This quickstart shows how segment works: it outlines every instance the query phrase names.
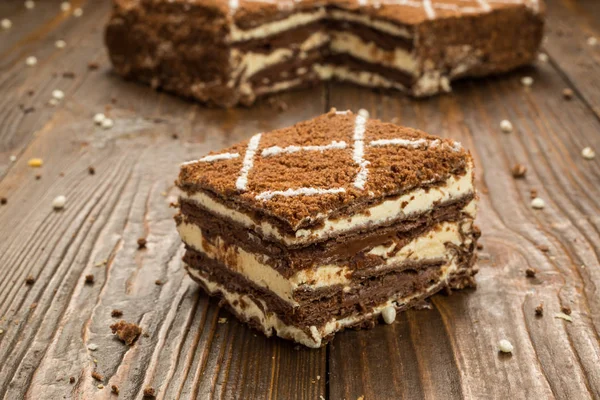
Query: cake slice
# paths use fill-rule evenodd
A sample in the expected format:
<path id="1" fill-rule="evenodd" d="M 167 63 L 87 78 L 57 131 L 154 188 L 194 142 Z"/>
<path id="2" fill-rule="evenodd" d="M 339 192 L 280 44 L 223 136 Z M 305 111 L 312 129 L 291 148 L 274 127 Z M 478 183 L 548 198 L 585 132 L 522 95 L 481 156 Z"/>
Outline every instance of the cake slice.
<path id="1" fill-rule="evenodd" d="M 320 347 L 340 329 L 372 327 L 383 313 L 387 322 L 391 323 L 397 311 L 404 310 L 443 289 L 473 286 L 476 271 L 474 251 L 479 234 L 473 223 L 476 212 L 476 194 L 473 184 L 473 163 L 470 154 L 457 142 L 432 136 L 420 131 L 370 119 L 365 112 L 332 112 L 284 129 L 255 134 L 249 140 L 182 165 L 177 185 L 181 190 L 180 211 L 176 217 L 179 232 L 186 246 L 184 261 L 190 276 L 200 284 L 208 294 L 220 297 L 237 317 L 269 336 L 276 335 L 312 347 Z"/>
<path id="2" fill-rule="evenodd" d="M 368 87 L 398 90 L 419 97 L 450 91 L 450 82 L 461 77 L 502 73 L 533 61 L 542 40 L 545 8 L 543 0 L 197 0 L 160 0 L 148 1 L 114 0 L 114 9 L 105 36 L 110 58 L 117 73 L 187 97 L 226 107 L 238 104 L 252 104 L 257 97 L 294 88 L 313 85 L 319 81 L 340 80 Z"/>

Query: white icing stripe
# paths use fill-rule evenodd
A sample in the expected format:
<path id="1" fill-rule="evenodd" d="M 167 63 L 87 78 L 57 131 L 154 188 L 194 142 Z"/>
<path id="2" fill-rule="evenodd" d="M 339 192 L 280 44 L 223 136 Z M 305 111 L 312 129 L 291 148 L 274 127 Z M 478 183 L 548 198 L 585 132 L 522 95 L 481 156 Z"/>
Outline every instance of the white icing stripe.
<path id="1" fill-rule="evenodd" d="M 182 166 L 189 165 L 201 162 L 210 162 L 223 160 L 227 160 L 239 157 L 239 153 L 223 153 L 221 154 L 209 155 L 199 159 L 183 163 Z"/>
<path id="2" fill-rule="evenodd" d="M 250 139 L 244 158 L 243 164 L 238 178 L 236 181 L 236 188 L 239 190 L 246 190 L 247 186 L 247 182 L 249 173 L 253 166 L 254 162 L 254 157 L 260 143 L 261 133 L 255 135 Z"/>
<path id="3" fill-rule="evenodd" d="M 481 7 L 484 11 L 490 11 L 491 9 L 491 7 L 487 1 L 488 0 L 477 0 L 477 1 Z"/>
<path id="4" fill-rule="evenodd" d="M 354 186 L 359 189 L 363 190 L 367 179 L 368 171 L 367 167 L 369 163 L 368 161 L 364 160 L 364 135 L 366 128 L 366 124 L 367 120 L 361 115 L 357 115 L 355 120 L 354 133 L 353 137 L 354 141 L 353 160 L 359 167 L 359 171 L 356 176 L 354 182 Z"/>
<path id="5" fill-rule="evenodd" d="M 331 194 L 344 193 L 346 189 L 342 188 L 322 189 L 319 188 L 305 187 L 304 188 L 292 189 L 288 189 L 284 191 L 267 191 L 263 192 L 256 196 L 256 199 L 261 200 L 269 200 L 276 196 L 293 197 L 292 196 L 306 195 L 310 196 L 314 195 Z"/>
<path id="6" fill-rule="evenodd" d="M 322 152 L 326 150 L 337 149 L 345 149 L 347 146 L 346 142 L 342 141 L 332 141 L 329 145 L 315 146 L 298 146 L 292 145 L 284 148 L 277 146 L 275 146 L 263 149 L 261 156 L 266 157 L 282 154 L 286 154 L 293 153 L 301 151 L 318 151 Z"/>
<path id="7" fill-rule="evenodd" d="M 435 13 L 433 6 L 432 8 L 431 0 L 423 0 L 423 7 L 429 19 L 434 19 L 436 14 Z"/>
<path id="8" fill-rule="evenodd" d="M 429 143 L 426 139 L 421 139 L 413 140 L 396 138 L 394 139 L 383 139 L 371 141 L 369 145 L 374 147 L 392 145 L 396 145 L 404 147 L 417 148 Z"/>

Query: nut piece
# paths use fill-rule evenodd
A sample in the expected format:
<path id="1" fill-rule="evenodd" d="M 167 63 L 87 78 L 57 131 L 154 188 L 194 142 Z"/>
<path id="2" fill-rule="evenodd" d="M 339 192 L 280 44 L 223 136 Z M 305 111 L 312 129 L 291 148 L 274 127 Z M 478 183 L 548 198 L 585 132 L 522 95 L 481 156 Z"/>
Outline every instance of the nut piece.
<path id="1" fill-rule="evenodd" d="M 155 398 L 156 392 L 155 394 L 155 389 L 151 387 L 145 387 L 143 391 L 143 397 L 146 398 Z"/>
<path id="2" fill-rule="evenodd" d="M 85 284 L 86 284 L 90 285 L 94 283 L 95 279 L 93 274 L 89 274 L 85 276 Z"/>
<path id="3" fill-rule="evenodd" d="M 582 151 L 581 153 L 584 158 L 588 160 L 594 159 L 595 157 L 595 151 L 590 147 L 585 147 Z"/>
<path id="4" fill-rule="evenodd" d="M 535 269 L 531 268 L 527 268 L 525 272 L 527 278 L 535 278 L 537 271 Z"/>
<path id="5" fill-rule="evenodd" d="M 52 203 L 52 207 L 56 210 L 60 210 L 64 208 L 67 200 L 65 196 L 64 195 L 60 195 L 55 198 Z"/>
<path id="6" fill-rule="evenodd" d="M 531 206 L 535 209 L 543 209 L 545 206 L 545 201 L 542 199 L 538 197 L 535 197 L 531 202 Z"/>
<path id="7" fill-rule="evenodd" d="M 522 178 L 526 175 L 527 169 L 528 168 L 524 165 L 519 163 L 517 164 L 515 164 L 512 169 L 512 176 L 515 178 Z"/>
<path id="8" fill-rule="evenodd" d="M 138 325 L 133 323 L 129 323 L 121 319 L 120 321 L 109 326 L 113 334 L 115 334 L 121 341 L 130 346 L 132 346 L 143 331 Z"/>
<path id="9" fill-rule="evenodd" d="M 535 315 L 538 316 L 543 316 L 544 310 L 543 303 L 540 303 L 535 309 Z"/>
<path id="10" fill-rule="evenodd" d="M 395 321 L 396 317 L 396 311 L 395 307 L 391 306 L 387 306 L 389 307 L 385 307 L 382 311 L 381 314 L 385 323 L 387 324 L 391 324 Z"/>
<path id="11" fill-rule="evenodd" d="M 513 353 L 511 352 L 515 349 L 514 348 L 511 342 L 505 339 L 503 339 L 499 341 L 498 346 L 499 351 L 503 353 Z"/>
<path id="12" fill-rule="evenodd" d="M 502 120 L 500 123 L 500 127 L 503 132 L 508 133 L 512 132 L 513 131 L 513 127 L 512 123 L 508 120 Z"/>

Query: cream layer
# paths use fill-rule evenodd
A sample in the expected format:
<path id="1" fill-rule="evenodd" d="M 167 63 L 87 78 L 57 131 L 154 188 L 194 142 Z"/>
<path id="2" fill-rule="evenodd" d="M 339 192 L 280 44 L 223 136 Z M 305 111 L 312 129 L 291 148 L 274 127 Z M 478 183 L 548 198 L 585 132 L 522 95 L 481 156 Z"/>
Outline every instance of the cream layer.
<path id="1" fill-rule="evenodd" d="M 418 75 L 420 67 L 417 59 L 411 53 L 406 50 L 401 48 L 397 48 L 392 51 L 382 49 L 373 42 L 366 42 L 356 35 L 349 32 L 342 32 L 335 31 L 331 33 L 331 39 L 330 48 L 333 53 L 347 54 L 364 61 L 390 68 L 401 70 L 415 76 Z"/>
<path id="2" fill-rule="evenodd" d="M 259 286 L 270 290 L 286 301 L 295 306 L 299 305 L 294 298 L 294 292 L 299 289 L 312 290 L 335 285 L 346 285 L 347 291 L 351 289 L 350 285 L 353 270 L 346 265 L 321 265 L 308 269 L 299 271 L 288 279 L 267 264 L 269 257 L 254 253 L 250 253 L 235 245 L 227 244 L 219 237 L 211 243 L 204 239 L 201 228 L 195 224 L 186 222 L 185 216 L 183 222 L 177 226 L 182 239 L 187 245 L 224 265 L 228 268 L 238 273 Z M 385 260 L 376 270 L 410 261 L 434 261 L 447 259 L 452 255 L 445 246 L 450 243 L 458 246 L 470 244 L 469 234 L 472 226 L 472 220 L 468 219 L 460 222 L 444 222 L 438 225 L 433 229 L 414 239 L 401 248 L 396 250 L 396 245 L 374 247 L 367 254 L 381 257 Z"/>
<path id="3" fill-rule="evenodd" d="M 396 296 L 377 306 L 370 312 L 340 319 L 332 319 L 319 327 L 315 326 L 298 327 L 286 324 L 278 318 L 276 314 L 270 311 L 264 301 L 258 300 L 261 304 L 260 308 L 253 299 L 246 295 L 229 291 L 224 287 L 201 276 L 198 271 L 188 268 L 189 273 L 204 284 L 211 294 L 221 293 L 230 306 L 239 315 L 247 320 L 256 319 L 267 337 L 273 336 L 273 329 L 277 336 L 295 341 L 311 348 L 317 348 L 321 346 L 324 338 L 346 327 L 354 325 L 362 321 L 378 315 L 387 307 L 400 308 L 415 298 L 422 296 L 426 297 L 438 289 L 441 282 L 446 282 L 458 268 L 456 263 L 453 259 L 449 264 L 443 266 L 440 280 L 422 291 L 405 297 Z"/>
<path id="4" fill-rule="evenodd" d="M 359 229 L 367 226 L 371 229 L 395 221 L 404 219 L 413 215 L 426 212 L 439 203 L 444 203 L 462 198 L 473 193 L 473 169 L 471 164 L 463 176 L 451 176 L 440 186 L 424 189 L 416 189 L 396 198 L 384 201 L 360 213 L 355 214 L 347 218 L 326 218 L 334 211 L 332 210 L 316 217 L 324 222 L 314 229 L 296 229 L 294 236 L 282 232 L 274 225 L 265 220 L 257 222 L 249 215 L 218 202 L 203 192 L 198 192 L 190 194 L 182 193 L 182 199 L 194 202 L 216 215 L 226 218 L 250 229 L 261 233 L 264 237 L 277 240 L 287 245 L 294 245 L 303 244 L 333 236 L 352 230 Z"/>
<path id="5" fill-rule="evenodd" d="M 291 14 L 287 17 L 276 21 L 265 23 L 257 27 L 249 29 L 241 29 L 235 24 L 231 24 L 228 39 L 232 43 L 256 39 L 263 38 L 302 26 L 317 22 L 326 19 L 330 19 L 338 21 L 346 21 L 360 24 L 379 31 L 395 36 L 406 38 L 411 38 L 413 35 L 407 28 L 381 19 L 376 19 L 364 14 L 359 14 L 343 10 L 336 9 L 327 11 L 325 8 L 320 8 L 313 12 L 299 12 Z"/>

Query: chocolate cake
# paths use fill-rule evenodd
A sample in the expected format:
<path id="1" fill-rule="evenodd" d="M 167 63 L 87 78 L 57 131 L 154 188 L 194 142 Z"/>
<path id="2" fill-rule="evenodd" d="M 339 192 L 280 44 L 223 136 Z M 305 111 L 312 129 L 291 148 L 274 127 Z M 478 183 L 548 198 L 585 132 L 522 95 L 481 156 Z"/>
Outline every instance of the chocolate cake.
<path id="1" fill-rule="evenodd" d="M 176 184 L 182 191 L 179 214 L 175 217 L 179 232 L 186 246 L 184 261 L 189 274 L 211 295 L 218 296 L 238 318 L 270 336 L 274 334 L 313 347 L 320 347 L 339 330 L 374 326 L 382 314 L 389 324 L 397 311 L 404 310 L 443 289 L 458 289 L 474 285 L 476 241 L 479 235 L 473 224 L 476 212 L 476 194 L 473 184 L 473 163 L 470 154 L 457 142 L 432 136 L 420 131 L 370 119 L 365 112 L 332 112 L 285 129 L 256 134 L 246 141 L 229 148 L 183 164 Z"/>
<path id="2" fill-rule="evenodd" d="M 114 0 L 114 9 L 106 31 L 106 43 L 116 72 L 177 94 L 221 106 L 253 103 L 258 96 L 313 84 L 319 81 L 334 79 L 374 88 L 396 89 L 418 97 L 450 91 L 450 81 L 464 76 L 478 76 L 505 72 L 530 62 L 534 59 L 542 38 L 544 19 L 544 0 L 218 0 Z"/>

